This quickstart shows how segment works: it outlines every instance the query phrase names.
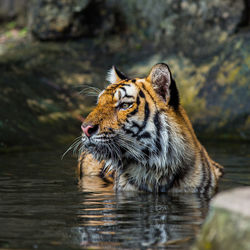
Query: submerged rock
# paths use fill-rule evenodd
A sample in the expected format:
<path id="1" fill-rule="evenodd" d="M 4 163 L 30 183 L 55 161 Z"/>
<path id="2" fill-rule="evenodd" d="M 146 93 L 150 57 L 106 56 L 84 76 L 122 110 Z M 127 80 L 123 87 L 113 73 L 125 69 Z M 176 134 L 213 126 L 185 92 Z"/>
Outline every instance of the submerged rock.
<path id="1" fill-rule="evenodd" d="M 223 249 L 232 250 L 239 249 L 244 250 L 248 250 L 250 246 L 250 187 L 244 188 L 239 188 L 232 190 L 223 192 L 218 194 L 213 200 L 211 204 L 212 210 L 205 223 L 203 226 L 202 231 L 197 241 L 193 250 L 213 249 L 220 250 L 225 250 Z"/>

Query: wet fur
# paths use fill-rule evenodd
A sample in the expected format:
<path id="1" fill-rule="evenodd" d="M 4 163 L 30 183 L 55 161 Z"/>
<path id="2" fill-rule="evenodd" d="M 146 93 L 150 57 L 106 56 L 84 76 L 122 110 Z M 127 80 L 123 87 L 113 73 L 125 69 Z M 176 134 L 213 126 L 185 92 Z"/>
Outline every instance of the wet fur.
<path id="1" fill-rule="evenodd" d="M 180 105 L 178 90 L 167 65 L 163 64 L 157 64 L 152 69 L 148 77 L 128 80 L 124 74 L 120 72 L 114 67 L 109 73 L 109 78 L 112 82 L 105 90 L 100 93 L 97 106 L 88 116 L 84 122 L 85 125 L 98 125 L 98 132 L 89 139 L 83 133 L 82 140 L 81 155 L 79 159 L 78 171 L 80 176 L 91 174 L 105 177 L 114 178 L 114 188 L 118 191 L 175 192 L 188 192 L 211 193 L 216 189 L 219 177 L 222 173 L 222 167 L 211 159 L 205 149 L 198 140 L 184 109 Z M 127 110 L 121 110 L 118 106 L 125 102 L 133 103 Z"/>

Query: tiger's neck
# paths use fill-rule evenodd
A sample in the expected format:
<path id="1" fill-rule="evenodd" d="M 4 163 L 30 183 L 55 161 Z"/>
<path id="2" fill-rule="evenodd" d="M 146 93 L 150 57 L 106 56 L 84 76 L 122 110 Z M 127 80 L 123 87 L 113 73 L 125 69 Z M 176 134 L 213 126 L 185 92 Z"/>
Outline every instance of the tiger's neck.
<path id="1" fill-rule="evenodd" d="M 165 120 L 166 118 L 162 116 L 158 117 L 160 123 L 162 124 L 161 129 L 155 136 L 152 143 L 152 149 L 146 147 L 143 152 L 147 154 L 147 159 L 141 161 L 124 158 L 122 166 L 118 168 L 116 178 L 116 184 L 115 186 L 117 190 L 136 190 L 147 191 L 166 192 L 179 182 L 183 181 L 188 172 L 195 164 L 195 152 L 191 149 L 195 148 L 189 144 L 185 134 L 176 124 L 173 120 Z"/>

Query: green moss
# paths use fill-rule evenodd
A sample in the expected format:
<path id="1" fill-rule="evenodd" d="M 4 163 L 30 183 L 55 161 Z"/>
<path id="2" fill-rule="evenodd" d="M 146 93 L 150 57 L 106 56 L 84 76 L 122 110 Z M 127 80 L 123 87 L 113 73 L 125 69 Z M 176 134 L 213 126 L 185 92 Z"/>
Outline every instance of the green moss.
<path id="1" fill-rule="evenodd" d="M 226 249 L 230 250 L 239 249 L 249 249 L 250 223 L 249 219 L 241 215 L 235 214 L 237 213 L 230 212 L 224 209 L 216 208 L 212 212 L 207 219 L 203 227 L 202 232 L 197 242 L 193 248 L 194 250 L 199 249 Z"/>

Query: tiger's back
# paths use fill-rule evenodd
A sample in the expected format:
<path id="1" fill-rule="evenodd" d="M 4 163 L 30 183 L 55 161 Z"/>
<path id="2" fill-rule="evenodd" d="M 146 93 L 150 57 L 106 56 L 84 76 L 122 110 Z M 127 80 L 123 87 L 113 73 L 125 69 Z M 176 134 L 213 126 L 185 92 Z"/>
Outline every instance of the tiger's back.
<path id="1" fill-rule="evenodd" d="M 222 171 L 222 167 L 211 159 L 205 149 L 198 140 L 186 113 L 180 104 L 178 91 L 167 64 L 157 64 L 152 69 L 149 75 L 145 78 L 129 79 L 115 68 L 111 71 L 109 79 L 111 83 L 105 90 L 100 93 L 97 106 L 88 116 L 82 125 L 83 135 L 82 139 L 84 151 L 79 159 L 79 176 L 91 174 L 105 177 L 114 178 L 114 185 L 116 190 L 131 191 L 164 192 L 189 192 L 212 193 L 215 189 Z"/>

